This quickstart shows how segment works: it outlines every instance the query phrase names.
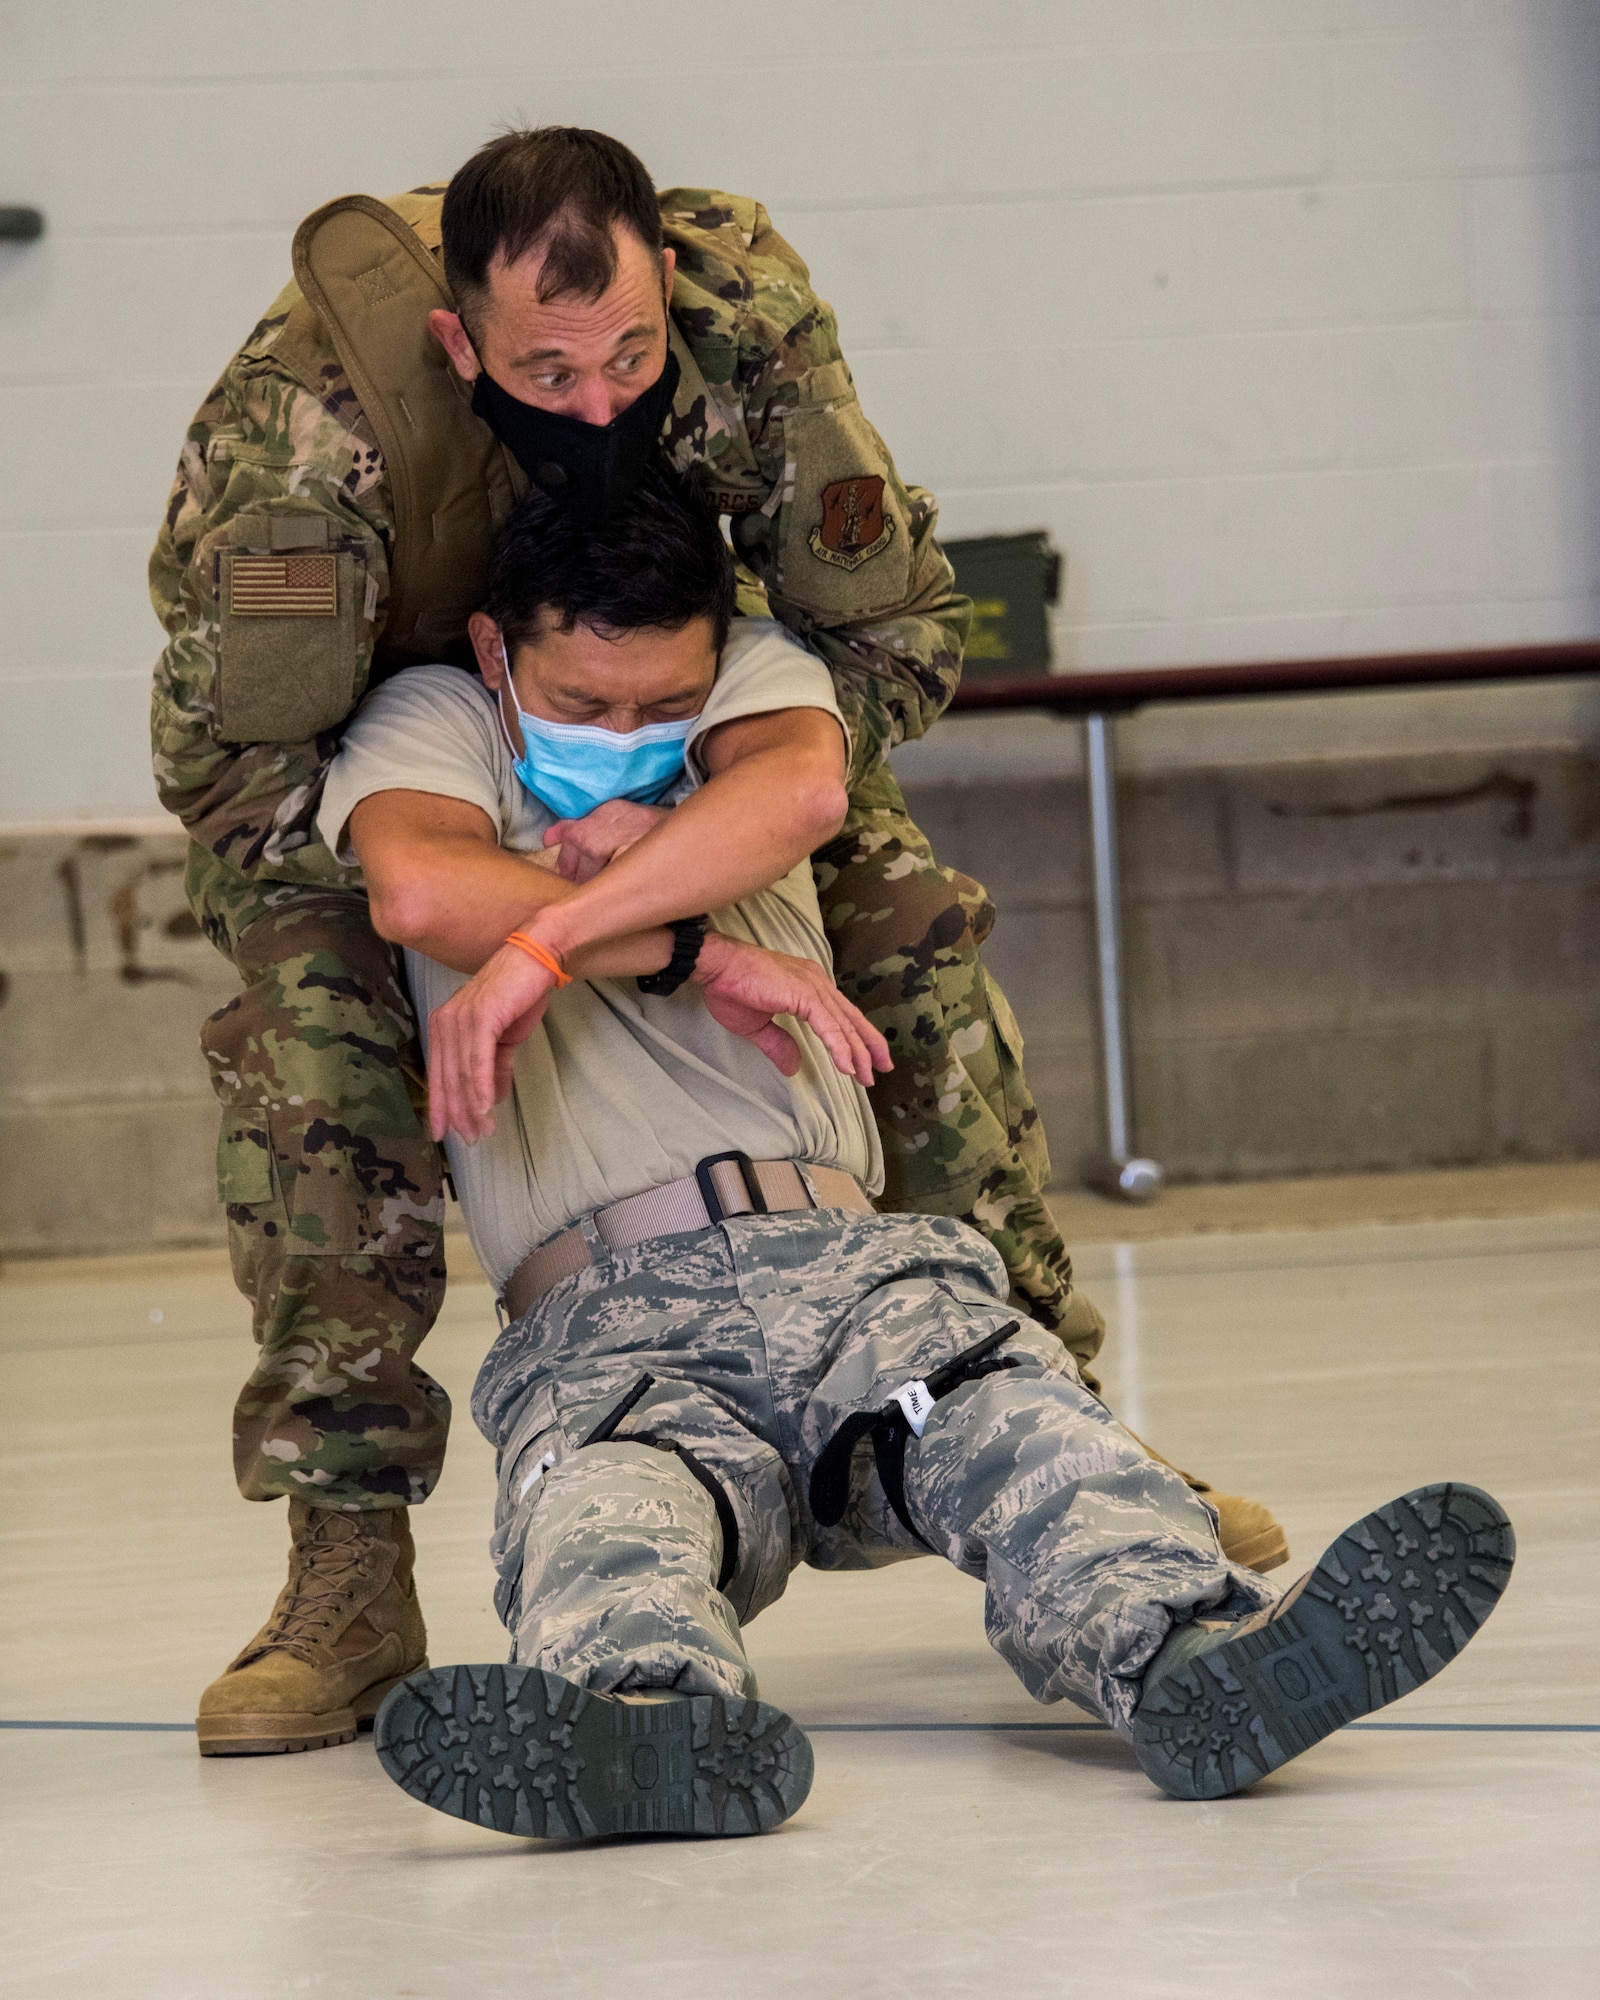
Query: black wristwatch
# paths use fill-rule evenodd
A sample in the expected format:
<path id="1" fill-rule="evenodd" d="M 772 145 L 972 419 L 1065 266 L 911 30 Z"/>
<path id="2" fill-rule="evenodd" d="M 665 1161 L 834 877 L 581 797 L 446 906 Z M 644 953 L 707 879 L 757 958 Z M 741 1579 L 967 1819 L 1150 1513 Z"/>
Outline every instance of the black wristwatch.
<path id="1" fill-rule="evenodd" d="M 700 915 L 675 921 L 670 926 L 674 940 L 672 954 L 666 966 L 656 973 L 637 977 L 636 984 L 641 993 L 661 997 L 670 996 L 684 984 L 696 965 L 708 927 L 708 916 Z"/>

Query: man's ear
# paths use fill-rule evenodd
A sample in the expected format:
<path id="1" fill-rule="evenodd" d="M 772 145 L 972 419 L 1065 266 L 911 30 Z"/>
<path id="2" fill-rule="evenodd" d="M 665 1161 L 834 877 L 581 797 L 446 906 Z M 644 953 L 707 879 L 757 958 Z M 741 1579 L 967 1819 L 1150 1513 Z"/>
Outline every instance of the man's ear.
<path id="1" fill-rule="evenodd" d="M 484 612 L 474 612 L 469 619 L 468 630 L 483 682 L 497 693 L 507 686 L 509 677 L 506 653 L 501 632 L 496 622 Z"/>
<path id="2" fill-rule="evenodd" d="M 666 246 L 662 252 L 661 260 L 663 276 L 664 293 L 669 312 L 676 265 L 675 249 Z"/>
<path id="3" fill-rule="evenodd" d="M 432 309 L 428 315 L 428 324 L 431 332 L 445 349 L 458 374 L 467 382 L 474 382 L 482 370 L 475 348 L 458 314 L 442 309 Z"/>

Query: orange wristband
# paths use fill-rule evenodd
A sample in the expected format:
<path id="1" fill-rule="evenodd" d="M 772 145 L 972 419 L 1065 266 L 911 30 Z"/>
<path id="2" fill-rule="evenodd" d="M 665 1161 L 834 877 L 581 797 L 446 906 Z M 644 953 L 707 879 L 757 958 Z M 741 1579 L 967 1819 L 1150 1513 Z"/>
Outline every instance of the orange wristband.
<path id="1" fill-rule="evenodd" d="M 573 979 L 563 968 L 556 954 L 538 941 L 519 931 L 512 931 L 505 940 L 507 944 L 518 948 L 542 965 L 554 975 L 558 989 L 570 985 Z"/>

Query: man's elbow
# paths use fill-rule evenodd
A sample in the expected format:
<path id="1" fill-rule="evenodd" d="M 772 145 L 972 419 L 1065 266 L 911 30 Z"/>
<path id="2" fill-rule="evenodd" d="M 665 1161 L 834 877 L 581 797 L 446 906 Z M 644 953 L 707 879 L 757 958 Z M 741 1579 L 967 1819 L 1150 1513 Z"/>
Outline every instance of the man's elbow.
<path id="1" fill-rule="evenodd" d="M 434 916 L 433 899 L 426 886 L 412 878 L 400 877 L 389 879 L 381 875 L 376 878 L 369 872 L 367 878 L 370 917 L 374 929 L 381 938 L 396 945 L 418 947 L 430 932 Z"/>
<path id="2" fill-rule="evenodd" d="M 818 775 L 807 780 L 800 790 L 797 803 L 805 828 L 806 851 L 811 852 L 839 833 L 849 809 L 848 793 L 842 780 L 835 776 Z"/>

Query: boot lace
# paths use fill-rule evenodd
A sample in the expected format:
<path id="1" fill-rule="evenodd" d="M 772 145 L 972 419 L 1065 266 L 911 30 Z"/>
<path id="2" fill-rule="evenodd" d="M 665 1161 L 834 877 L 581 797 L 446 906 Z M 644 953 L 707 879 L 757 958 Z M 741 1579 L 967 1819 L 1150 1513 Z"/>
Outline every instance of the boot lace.
<path id="1" fill-rule="evenodd" d="M 248 1657 L 251 1661 L 271 1652 L 282 1652 L 313 1666 L 319 1665 L 316 1654 L 350 1618 L 350 1609 L 364 1593 L 359 1587 L 370 1580 L 364 1553 L 371 1545 L 347 1517 L 326 1509 L 325 1519 L 309 1527 L 298 1537 L 290 1584 Z"/>

